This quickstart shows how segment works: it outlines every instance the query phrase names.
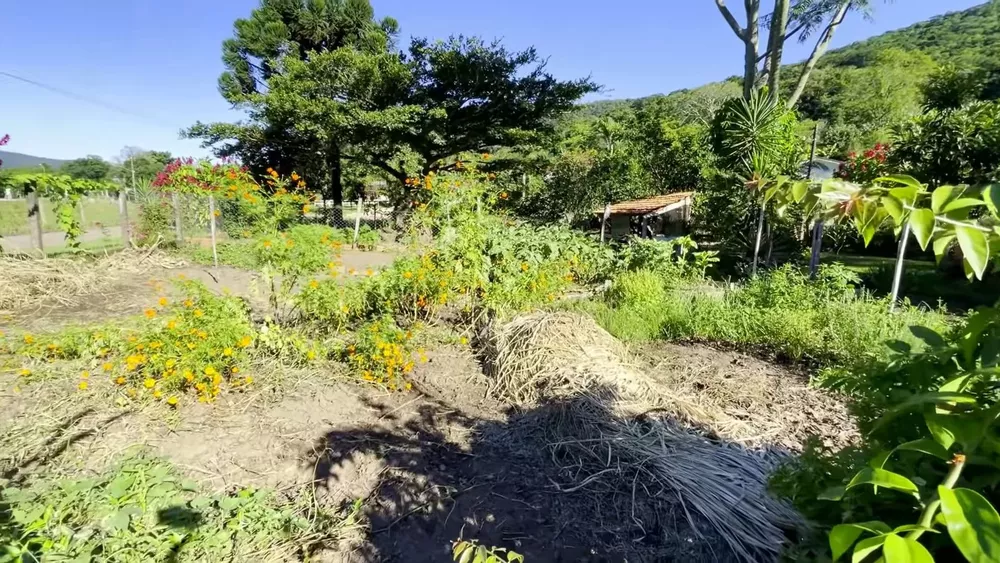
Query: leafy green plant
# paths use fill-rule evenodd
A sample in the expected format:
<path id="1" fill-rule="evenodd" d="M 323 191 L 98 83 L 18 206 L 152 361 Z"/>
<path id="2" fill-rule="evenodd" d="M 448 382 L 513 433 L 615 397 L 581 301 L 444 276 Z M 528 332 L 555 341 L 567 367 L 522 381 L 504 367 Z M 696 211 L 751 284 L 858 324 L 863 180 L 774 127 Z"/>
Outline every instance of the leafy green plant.
<path id="1" fill-rule="evenodd" d="M 125 459 L 117 468 L 93 478 L 79 479 L 38 480 L 25 487 L 8 487 L 0 490 L 0 511 L 6 516 L 0 520 L 0 559 L 7 561 L 77 561 L 108 560 L 131 562 L 170 560 L 179 561 L 205 561 L 282 559 L 300 552 L 309 552 L 323 534 L 336 536 L 340 527 L 353 524 L 360 507 L 356 505 L 344 518 L 322 514 L 307 518 L 310 505 L 304 497 L 295 502 L 281 502 L 270 491 L 240 487 L 227 494 L 203 494 L 193 481 L 182 479 L 166 462 L 140 457 Z"/>
<path id="2" fill-rule="evenodd" d="M 1000 363 L 1000 309 L 990 308 L 980 310 L 946 336 L 924 327 L 912 327 L 913 334 L 923 341 L 925 348 L 917 353 L 907 342 L 890 343 L 896 355 L 867 386 L 870 400 L 863 404 L 874 411 L 865 424 L 867 441 L 880 452 L 846 482 L 821 494 L 820 500 L 838 500 L 868 485 L 904 500 L 908 496 L 919 511 L 916 521 L 894 526 L 878 521 L 839 524 L 830 531 L 830 545 L 835 559 L 852 550 L 856 559 L 881 552 L 888 561 L 907 553 L 932 561 L 931 551 L 917 540 L 944 527 L 955 547 L 970 561 L 992 561 L 1000 557 L 1000 517 L 988 497 L 994 497 L 998 473 L 998 435 L 995 425 L 1000 414 L 1000 397 L 997 393 L 996 377 Z M 930 538 L 933 552 L 945 548 L 938 539 Z"/>
<path id="3" fill-rule="evenodd" d="M 452 547 L 453 560 L 462 563 L 511 563 L 515 562 L 524 563 L 524 557 L 516 552 L 508 550 L 504 548 L 488 547 L 481 545 L 475 540 L 455 540 Z"/>
<path id="4" fill-rule="evenodd" d="M 605 295 L 606 299 L 611 306 L 616 307 L 645 308 L 658 307 L 665 299 L 667 294 L 663 278 L 656 273 L 646 270 L 623 272 L 615 278 Z"/>
<path id="5" fill-rule="evenodd" d="M 383 385 L 391 391 L 409 390 L 412 386 L 407 380 L 418 362 L 427 361 L 423 350 L 414 351 L 412 347 L 413 328 L 403 331 L 391 317 L 384 317 L 359 327 L 350 343 L 342 351 L 342 359 L 365 381 Z"/>
<path id="6" fill-rule="evenodd" d="M 379 243 L 381 238 L 379 232 L 366 225 L 362 225 L 359 230 L 357 241 L 357 246 L 359 249 L 369 251 L 374 250 Z"/>

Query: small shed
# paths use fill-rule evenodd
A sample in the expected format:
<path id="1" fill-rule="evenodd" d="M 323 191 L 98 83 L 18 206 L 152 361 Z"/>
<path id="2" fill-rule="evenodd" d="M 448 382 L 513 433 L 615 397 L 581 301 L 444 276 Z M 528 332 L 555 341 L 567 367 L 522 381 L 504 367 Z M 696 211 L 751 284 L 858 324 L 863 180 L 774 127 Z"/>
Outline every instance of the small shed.
<path id="1" fill-rule="evenodd" d="M 595 211 L 595 214 L 603 218 L 606 213 L 610 238 L 620 238 L 633 234 L 647 238 L 672 237 L 687 234 L 690 221 L 694 192 L 680 192 L 641 199 L 615 203 Z"/>

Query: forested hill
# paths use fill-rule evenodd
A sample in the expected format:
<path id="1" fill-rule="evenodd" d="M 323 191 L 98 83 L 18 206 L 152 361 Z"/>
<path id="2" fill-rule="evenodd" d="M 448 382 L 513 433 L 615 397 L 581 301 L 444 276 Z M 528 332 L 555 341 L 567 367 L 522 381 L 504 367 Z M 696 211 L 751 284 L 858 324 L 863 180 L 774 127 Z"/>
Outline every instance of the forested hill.
<path id="1" fill-rule="evenodd" d="M 53 168 L 58 168 L 67 161 L 35 156 L 14 152 L 0 151 L 0 159 L 3 163 L 3 169 L 21 169 L 34 168 L 43 165 Z"/>
<path id="2" fill-rule="evenodd" d="M 871 66 L 880 53 L 891 50 L 906 51 L 918 51 L 929 56 L 935 64 L 953 64 L 957 66 L 986 67 L 1000 65 L 1000 7 L 995 3 L 988 3 L 962 11 L 949 13 L 914 25 L 863 40 L 829 52 L 819 62 L 818 68 Z M 636 100 L 603 100 L 580 105 L 579 115 L 583 117 L 595 117 L 609 113 L 616 109 L 647 98 Z M 679 95 L 698 91 L 700 87 L 676 92 L 670 95 Z M 734 43 L 733 57 L 741 56 Z M 795 72 L 785 73 L 786 80 L 791 80 Z M 658 94 L 649 97 L 663 96 Z"/>

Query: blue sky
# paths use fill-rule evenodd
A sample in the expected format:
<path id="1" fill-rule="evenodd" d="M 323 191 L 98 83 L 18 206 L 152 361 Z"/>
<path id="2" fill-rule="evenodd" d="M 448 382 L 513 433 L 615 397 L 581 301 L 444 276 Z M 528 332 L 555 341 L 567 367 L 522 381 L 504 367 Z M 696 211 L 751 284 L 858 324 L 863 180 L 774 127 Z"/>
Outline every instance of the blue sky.
<path id="1" fill-rule="evenodd" d="M 91 153 L 112 159 L 126 145 L 170 151 L 177 155 L 206 155 L 194 141 L 178 139 L 178 130 L 197 121 L 233 121 L 239 118 L 218 95 L 215 82 L 222 71 L 220 44 L 231 32 L 234 19 L 247 16 L 258 0 L 7 0 L 0 16 L 0 37 L 3 43 L 0 70 L 49 85 L 119 108 L 120 112 L 65 96 L 0 75 L 0 135 L 7 131 L 13 137 L 6 150 L 56 158 L 72 158 Z M 411 36 L 442 38 L 456 33 L 502 39 L 512 49 L 534 45 L 557 77 L 570 79 L 589 75 L 607 89 L 589 99 L 637 97 L 695 86 L 741 73 L 742 49 L 711 0 L 619 0 L 612 2 L 549 0 L 458 1 L 372 0 L 378 16 L 391 15 L 401 23 L 401 44 Z M 946 12 L 978 5 L 982 0 L 899 0 L 877 4 L 873 23 L 855 14 L 837 32 L 835 47 Z M 786 52 L 786 62 L 805 58 L 811 45 L 793 45 Z M 742 2 L 730 0 L 734 12 Z"/>

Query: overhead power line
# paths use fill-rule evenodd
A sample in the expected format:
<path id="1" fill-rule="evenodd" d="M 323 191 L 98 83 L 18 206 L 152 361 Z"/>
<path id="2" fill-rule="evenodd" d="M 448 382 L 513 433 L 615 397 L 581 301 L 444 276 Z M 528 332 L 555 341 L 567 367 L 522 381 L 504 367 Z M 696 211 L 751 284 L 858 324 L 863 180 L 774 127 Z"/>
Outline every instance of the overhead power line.
<path id="1" fill-rule="evenodd" d="M 10 73 L 4 71 L 0 71 L 0 76 L 4 76 L 72 99 L 107 109 L 107 110 L 132 117 L 156 123 L 157 125 L 170 128 L 175 130 L 180 128 L 173 124 L 170 124 L 155 117 L 124 108 L 87 95 L 79 94 L 65 89 L 40 82 Z"/>

